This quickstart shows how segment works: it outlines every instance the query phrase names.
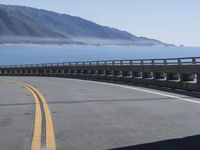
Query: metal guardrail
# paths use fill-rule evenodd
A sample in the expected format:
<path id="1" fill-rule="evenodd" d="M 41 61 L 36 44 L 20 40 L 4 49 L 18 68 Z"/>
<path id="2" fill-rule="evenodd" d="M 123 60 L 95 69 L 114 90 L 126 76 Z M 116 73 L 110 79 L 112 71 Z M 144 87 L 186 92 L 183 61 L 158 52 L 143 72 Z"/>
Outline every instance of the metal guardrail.
<path id="1" fill-rule="evenodd" d="M 34 64 L 30 64 L 12 65 L 0 65 L 0 68 L 27 68 L 40 67 L 44 67 L 69 66 L 123 66 L 142 65 L 200 65 L 200 57 L 184 57 L 182 58 L 176 58 L 158 59 L 136 59 L 118 60 L 111 60 L 93 61 L 88 61 L 74 62 L 70 62 L 52 63 L 48 63 Z"/>

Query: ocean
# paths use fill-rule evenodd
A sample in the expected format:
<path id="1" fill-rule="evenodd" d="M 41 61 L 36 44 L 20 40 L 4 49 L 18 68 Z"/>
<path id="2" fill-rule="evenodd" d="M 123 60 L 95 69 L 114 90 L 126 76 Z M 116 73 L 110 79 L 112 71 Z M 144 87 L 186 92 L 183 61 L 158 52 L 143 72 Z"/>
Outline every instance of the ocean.
<path id="1" fill-rule="evenodd" d="M 91 46 L 69 45 L 64 45 L 60 46 L 56 45 L 27 45 L 25 46 L 0 46 L 0 65 L 26 64 L 49 63 L 65 62 L 76 61 L 88 61 L 99 60 L 130 59 L 163 58 L 189 57 L 200 57 L 200 47 L 147 47 L 125 46 Z"/>

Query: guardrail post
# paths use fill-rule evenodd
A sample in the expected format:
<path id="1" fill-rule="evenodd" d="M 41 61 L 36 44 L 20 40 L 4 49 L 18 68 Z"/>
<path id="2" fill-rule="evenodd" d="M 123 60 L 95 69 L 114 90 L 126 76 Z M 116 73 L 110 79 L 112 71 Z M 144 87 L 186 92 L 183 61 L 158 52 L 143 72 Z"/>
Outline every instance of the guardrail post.
<path id="1" fill-rule="evenodd" d="M 155 60 L 153 60 L 151 62 L 153 66 L 155 64 Z"/>
<path id="2" fill-rule="evenodd" d="M 166 73 L 166 81 L 167 81 L 171 80 L 171 76 L 170 73 Z"/>
<path id="3" fill-rule="evenodd" d="M 165 58 L 163 61 L 164 65 L 167 65 L 167 60 Z"/>
<path id="4" fill-rule="evenodd" d="M 152 75 L 152 79 L 155 80 L 157 79 L 157 73 L 153 72 L 151 73 Z"/>
<path id="5" fill-rule="evenodd" d="M 113 60 L 112 63 L 113 67 L 115 64 L 115 62 Z"/>
<path id="6" fill-rule="evenodd" d="M 178 65 L 181 65 L 181 59 L 178 59 Z"/>
<path id="7" fill-rule="evenodd" d="M 196 64 L 196 58 L 192 58 L 192 64 Z"/>
<path id="8" fill-rule="evenodd" d="M 133 60 L 130 60 L 130 64 L 132 67 L 133 64 Z"/>
<path id="9" fill-rule="evenodd" d="M 179 73 L 178 76 L 179 76 L 179 80 L 180 82 L 184 81 L 184 75 L 181 73 Z"/>
<path id="10" fill-rule="evenodd" d="M 144 65 L 144 61 L 142 59 L 141 61 L 141 65 Z"/>
<path id="11" fill-rule="evenodd" d="M 120 65 L 122 66 L 123 65 L 123 61 L 121 59 L 120 61 Z"/>

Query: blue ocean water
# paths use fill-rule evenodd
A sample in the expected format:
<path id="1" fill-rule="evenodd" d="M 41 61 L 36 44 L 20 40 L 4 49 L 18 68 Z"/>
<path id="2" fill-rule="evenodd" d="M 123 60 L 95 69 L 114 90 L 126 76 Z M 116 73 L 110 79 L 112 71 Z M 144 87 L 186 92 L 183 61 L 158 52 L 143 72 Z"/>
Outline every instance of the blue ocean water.
<path id="1" fill-rule="evenodd" d="M 157 58 L 164 58 L 185 57 L 200 57 L 200 48 L 196 47 L 146 47 L 124 46 L 84 46 L 73 45 L 62 46 L 48 45 L 43 46 L 41 45 L 39 46 L 0 46 L 0 65 L 21 64 L 47 63 L 65 62 L 74 61 L 102 60 L 119 59 L 134 59 Z"/>

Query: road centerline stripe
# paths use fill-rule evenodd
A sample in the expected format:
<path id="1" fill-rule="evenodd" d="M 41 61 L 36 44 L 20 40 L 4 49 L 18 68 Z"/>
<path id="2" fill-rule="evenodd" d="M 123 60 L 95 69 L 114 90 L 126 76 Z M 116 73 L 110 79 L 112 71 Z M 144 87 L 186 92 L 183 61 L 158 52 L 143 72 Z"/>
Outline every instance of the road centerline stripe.
<path id="1" fill-rule="evenodd" d="M 28 84 L 22 82 L 16 81 L 8 81 L 10 82 L 18 84 L 24 87 L 29 90 L 32 94 L 34 98 L 36 106 L 35 111 L 35 119 L 33 135 L 32 140 L 31 150 L 39 150 L 43 149 L 50 150 L 56 150 L 56 146 L 55 137 L 54 133 L 53 122 L 49 108 L 45 98 L 41 92 L 40 92 L 34 87 Z M 44 144 L 41 144 L 42 138 L 42 132 L 43 132 L 45 131 L 46 147 L 40 147 Z M 42 131 L 42 126 L 44 122 L 45 124 L 45 129 L 44 127 Z"/>
<path id="2" fill-rule="evenodd" d="M 43 106 L 41 99 L 38 94 L 39 93 L 37 93 L 30 87 L 26 85 L 24 86 L 26 86 L 32 90 L 37 96 L 39 100 L 40 105 L 42 114 L 42 126 L 41 141 L 41 148 L 42 150 L 45 149 L 46 145 L 45 140 L 46 142 L 46 126 L 45 128 L 46 125 L 45 114 Z"/>
<path id="3" fill-rule="evenodd" d="M 14 83 L 22 86 L 32 93 L 33 97 L 34 97 L 35 105 L 35 115 L 34 124 L 33 135 L 32 139 L 31 150 L 40 150 L 41 148 L 41 142 L 42 126 L 42 114 L 41 107 L 38 97 L 34 91 L 30 88 L 19 82 L 15 81 L 11 81 L 9 82 Z"/>
<path id="4" fill-rule="evenodd" d="M 45 114 L 46 128 L 46 149 L 49 150 L 56 150 L 56 146 L 55 137 L 54 133 L 53 122 L 50 111 L 48 107 L 48 105 L 45 98 L 41 92 L 40 92 L 35 88 L 34 87 L 27 84 L 24 84 L 29 87 L 30 87 L 37 93 L 40 98 L 41 99 Z"/>
<path id="5" fill-rule="evenodd" d="M 32 141 L 31 150 L 40 150 L 41 146 L 41 140 L 42 124 L 42 116 L 40 103 L 38 98 L 36 94 L 29 88 L 25 86 L 24 87 L 26 88 L 31 92 L 34 97 L 36 106 L 35 111 L 35 121 L 33 135 Z"/>

